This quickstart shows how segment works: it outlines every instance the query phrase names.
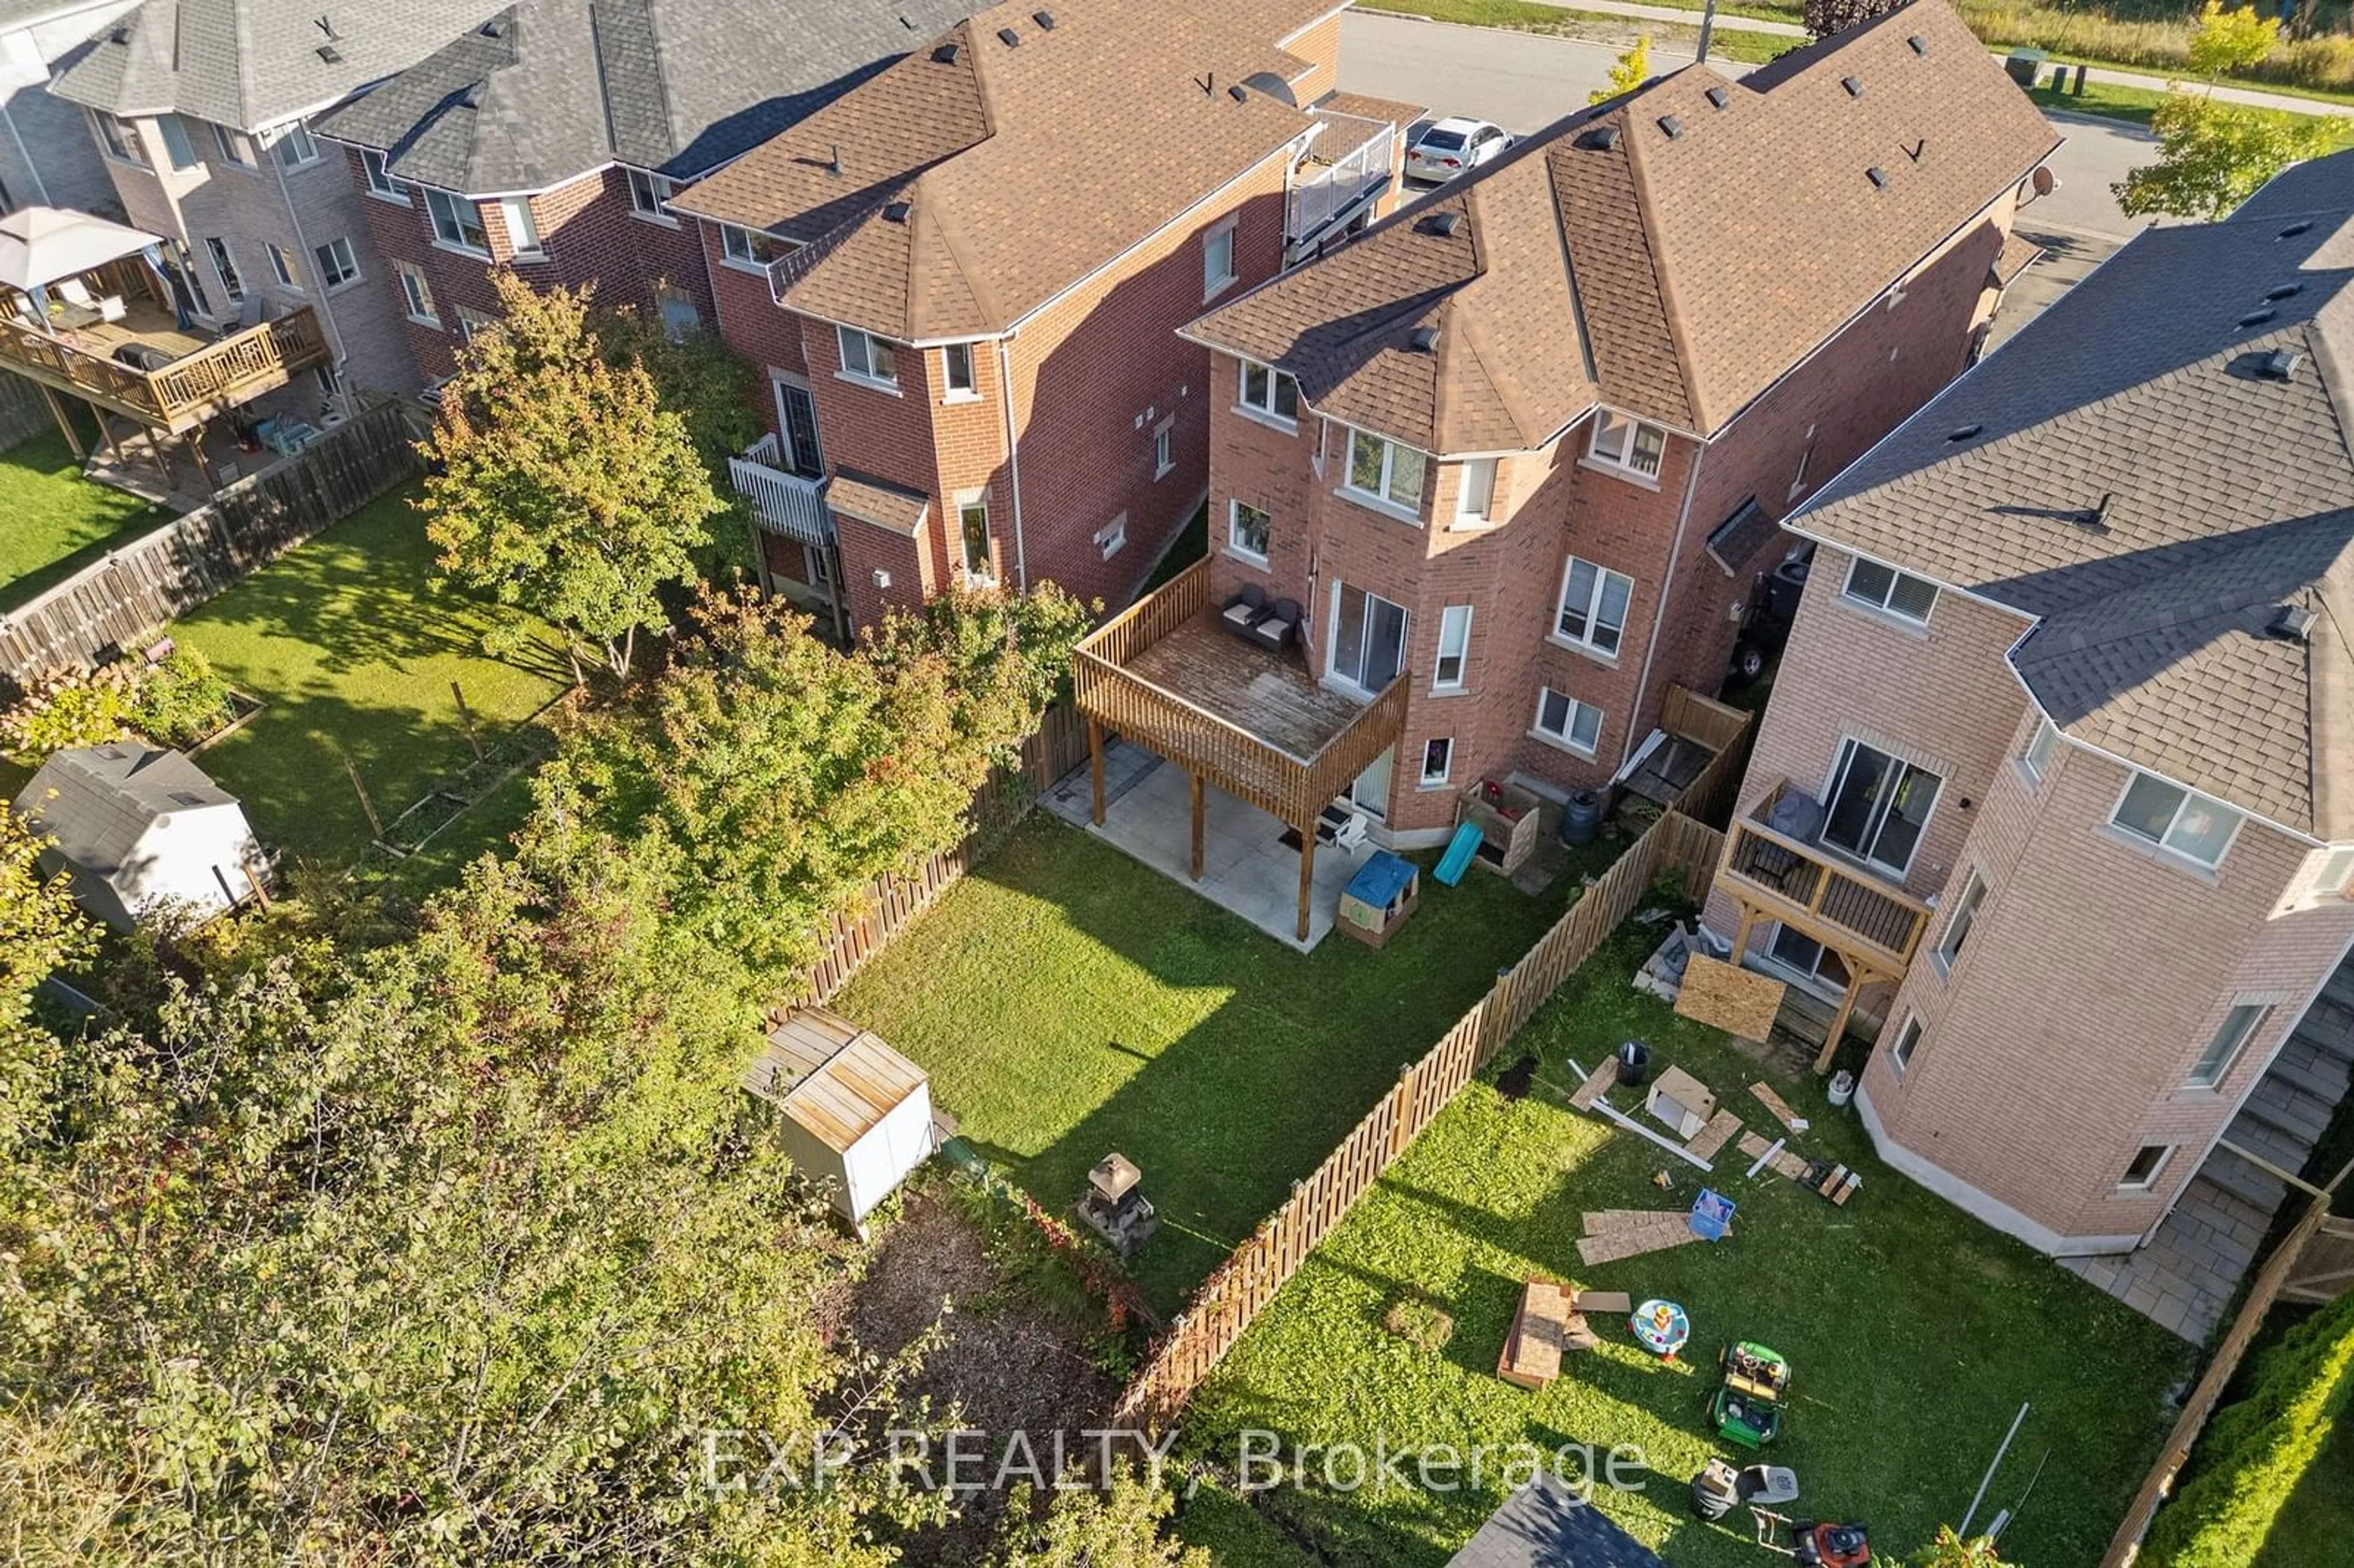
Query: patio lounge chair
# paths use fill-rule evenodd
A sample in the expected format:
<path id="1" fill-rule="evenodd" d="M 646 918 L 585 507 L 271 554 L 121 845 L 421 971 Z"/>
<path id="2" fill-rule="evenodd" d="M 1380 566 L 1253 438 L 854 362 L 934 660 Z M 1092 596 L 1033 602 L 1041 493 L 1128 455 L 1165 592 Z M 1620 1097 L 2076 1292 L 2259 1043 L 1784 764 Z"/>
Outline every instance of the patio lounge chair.
<path id="1" fill-rule="evenodd" d="M 53 285 L 57 293 L 69 303 L 86 310 L 95 310 L 102 321 L 111 323 L 122 321 L 127 313 L 127 308 L 122 297 L 113 295 L 94 299 L 81 280 L 75 278 L 61 281 Z"/>
<path id="2" fill-rule="evenodd" d="M 1239 635 L 1246 635 L 1253 625 L 1263 617 L 1267 602 L 1264 591 L 1257 584 L 1246 584 L 1234 598 L 1225 605 L 1221 612 L 1221 624 L 1228 630 Z"/>
<path id="3" fill-rule="evenodd" d="M 1280 652 L 1288 647 L 1296 632 L 1302 610 L 1298 601 L 1288 598 L 1276 599 L 1267 614 L 1250 626 L 1246 635 L 1254 644 L 1270 652 Z"/>

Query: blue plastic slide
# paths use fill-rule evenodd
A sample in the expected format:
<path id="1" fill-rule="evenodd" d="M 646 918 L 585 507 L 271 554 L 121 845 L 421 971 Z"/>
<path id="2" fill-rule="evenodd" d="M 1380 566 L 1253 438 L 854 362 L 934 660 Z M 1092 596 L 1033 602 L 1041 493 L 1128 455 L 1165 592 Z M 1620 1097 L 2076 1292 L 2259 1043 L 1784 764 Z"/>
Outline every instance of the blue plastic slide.
<path id="1" fill-rule="evenodd" d="M 1458 826 L 1435 874 L 1440 883 L 1448 886 L 1457 885 L 1475 856 L 1482 842 L 1482 832 L 1476 824 L 1466 822 Z"/>

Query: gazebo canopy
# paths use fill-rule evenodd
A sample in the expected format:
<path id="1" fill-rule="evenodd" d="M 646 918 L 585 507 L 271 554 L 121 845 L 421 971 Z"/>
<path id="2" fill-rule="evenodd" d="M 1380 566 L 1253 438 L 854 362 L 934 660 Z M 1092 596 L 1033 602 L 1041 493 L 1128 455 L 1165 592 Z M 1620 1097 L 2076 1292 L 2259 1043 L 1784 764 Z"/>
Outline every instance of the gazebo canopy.
<path id="1" fill-rule="evenodd" d="M 24 291 L 72 277 L 162 242 L 156 236 L 81 212 L 44 207 L 29 207 L 0 217 L 0 283 Z"/>

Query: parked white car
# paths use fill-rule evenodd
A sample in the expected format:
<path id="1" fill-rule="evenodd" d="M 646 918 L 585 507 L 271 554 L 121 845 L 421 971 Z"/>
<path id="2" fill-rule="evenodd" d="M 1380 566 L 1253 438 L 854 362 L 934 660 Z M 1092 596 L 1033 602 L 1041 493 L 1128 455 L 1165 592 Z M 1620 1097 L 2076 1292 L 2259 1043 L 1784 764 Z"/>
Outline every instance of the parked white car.
<path id="1" fill-rule="evenodd" d="M 1512 138 L 1494 123 L 1464 117 L 1449 117 L 1432 123 L 1410 144 L 1405 156 L 1405 175 L 1410 179 L 1440 184 L 1499 156 L 1512 144 Z"/>

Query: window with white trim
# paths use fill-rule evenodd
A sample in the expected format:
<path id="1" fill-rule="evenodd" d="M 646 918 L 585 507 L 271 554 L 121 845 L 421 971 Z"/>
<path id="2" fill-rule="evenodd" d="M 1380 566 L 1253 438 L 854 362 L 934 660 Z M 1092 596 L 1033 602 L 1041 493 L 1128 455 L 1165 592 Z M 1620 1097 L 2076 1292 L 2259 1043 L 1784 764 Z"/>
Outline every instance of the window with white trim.
<path id="1" fill-rule="evenodd" d="M 1621 644 L 1633 584 L 1630 578 L 1572 555 L 1565 564 L 1554 635 L 1557 639 L 1607 656 L 1616 656 Z"/>
<path id="2" fill-rule="evenodd" d="M 2193 1065 L 2185 1083 L 2192 1088 L 2213 1088 L 2228 1076 L 2270 1010 L 2264 1004 L 2243 1003 L 2231 1006 L 2205 1049 Z"/>
<path id="3" fill-rule="evenodd" d="M 1949 918 L 1936 951 L 1936 957 L 1942 969 L 1949 972 L 1961 953 L 1987 893 L 1986 885 L 1974 869 L 1969 874 Z"/>
<path id="4" fill-rule="evenodd" d="M 186 122 L 175 113 L 158 116 L 156 123 L 166 149 L 169 163 L 174 170 L 186 170 L 196 166 L 199 160 Z"/>
<path id="5" fill-rule="evenodd" d="M 1348 461 L 1343 489 L 1356 497 L 1419 514 L 1426 462 L 1424 452 L 1363 430 L 1350 429 Z"/>
<path id="6" fill-rule="evenodd" d="M 1204 298 L 1205 302 L 1222 292 L 1235 281 L 1235 219 L 1230 218 L 1203 237 Z"/>
<path id="7" fill-rule="evenodd" d="M 973 344 L 967 343 L 951 343 L 942 347 L 944 401 L 970 401 L 978 399 L 974 371 Z"/>
<path id="8" fill-rule="evenodd" d="M 365 149 L 360 152 L 366 186 L 371 195 L 404 205 L 408 205 L 408 197 L 398 183 L 389 175 L 385 154 L 370 149 Z"/>
<path id="9" fill-rule="evenodd" d="M 2031 780 L 2040 784 L 2057 751 L 2059 743 L 2059 731 L 2049 718 L 2039 715 L 2037 726 L 2020 758 L 2020 766 Z"/>
<path id="10" fill-rule="evenodd" d="M 273 156 L 281 167 L 288 169 L 299 168 L 319 160 L 320 151 L 313 137 L 303 122 L 296 121 L 281 129 L 272 143 Z"/>
<path id="11" fill-rule="evenodd" d="M 93 108 L 88 111 L 90 122 L 106 154 L 113 159 L 144 167 L 148 162 L 135 132 L 132 126 L 106 111 Z"/>
<path id="12" fill-rule="evenodd" d="M 540 238 L 527 197 L 504 197 L 499 200 L 498 206 L 510 249 L 517 258 L 535 257 L 542 252 Z"/>
<path id="13" fill-rule="evenodd" d="M 226 297 L 232 302 L 241 302 L 245 297 L 245 289 L 227 240 L 219 237 L 207 237 L 203 242 L 208 258 L 221 283 Z"/>
<path id="14" fill-rule="evenodd" d="M 1535 726 L 1539 736 L 1589 758 L 1597 755 L 1603 714 L 1600 708 L 1548 687 L 1541 687 Z"/>
<path id="15" fill-rule="evenodd" d="M 1108 560 L 1123 549 L 1127 542 L 1128 513 L 1122 512 L 1115 516 L 1110 523 L 1094 535 L 1094 541 L 1100 552 L 1101 558 Z"/>
<path id="16" fill-rule="evenodd" d="M 2306 906 L 2326 899 L 2347 899 L 2354 889 L 2354 848 L 2340 847 L 2330 850 L 2323 858 L 2308 887 L 2306 896 Z"/>
<path id="17" fill-rule="evenodd" d="M 1916 625 L 1925 625 L 1936 600 L 1936 586 L 1922 578 L 1859 556 L 1851 558 L 1842 593 L 1848 599 Z"/>
<path id="18" fill-rule="evenodd" d="M 1490 457 L 1467 460 L 1459 465 L 1458 500 L 1455 515 L 1458 523 L 1477 525 L 1491 522 L 1498 460 Z"/>
<path id="19" fill-rule="evenodd" d="M 1290 374 L 1248 359 L 1239 361 L 1239 403 L 1246 409 L 1286 424 L 1296 424 L 1299 408 L 1298 382 Z"/>
<path id="20" fill-rule="evenodd" d="M 790 249 L 771 236 L 737 226 L 722 224 L 720 228 L 724 259 L 729 263 L 740 268 L 764 270 Z"/>
<path id="21" fill-rule="evenodd" d="M 2118 1184 L 2121 1190 L 2146 1191 L 2153 1188 L 2168 1162 L 2172 1149 L 2171 1145 L 2147 1145 L 2140 1148 L 2128 1164 Z"/>
<path id="22" fill-rule="evenodd" d="M 242 132 L 214 122 L 212 129 L 216 144 L 225 161 L 241 167 L 252 168 L 257 166 L 257 158 L 251 140 Z"/>
<path id="23" fill-rule="evenodd" d="M 1445 786 L 1448 781 L 1451 769 L 1452 737 L 1447 736 L 1433 736 L 1426 742 L 1418 784 L 1422 789 L 1436 789 Z"/>
<path id="24" fill-rule="evenodd" d="M 858 328 L 838 324 L 837 333 L 843 376 L 895 392 L 897 388 L 896 349 L 891 343 Z"/>
<path id="25" fill-rule="evenodd" d="M 481 334 L 497 325 L 496 318 L 461 305 L 455 311 L 462 341 L 471 344 Z"/>
<path id="26" fill-rule="evenodd" d="M 267 243 L 264 249 L 272 274 L 281 285 L 297 290 L 302 287 L 298 267 L 291 252 L 273 243 Z"/>
<path id="27" fill-rule="evenodd" d="M 443 190 L 428 188 L 426 194 L 429 214 L 437 241 L 474 254 L 488 255 L 488 237 L 477 207 Z"/>
<path id="28" fill-rule="evenodd" d="M 2220 801 L 2137 769 L 2114 809 L 2110 823 L 2120 832 L 2210 870 L 2219 865 L 2243 820 L 2242 813 Z"/>
<path id="29" fill-rule="evenodd" d="M 1153 429 L 1155 480 L 1166 477 L 1175 467 L 1173 456 L 1173 429 L 1175 416 L 1172 415 L 1161 418 Z"/>
<path id="30" fill-rule="evenodd" d="M 1647 479 L 1656 479 L 1662 464 L 1666 434 L 1663 428 L 1602 410 L 1594 418 L 1588 455 L 1595 462 Z"/>
<path id="31" fill-rule="evenodd" d="M 411 264 L 400 261 L 396 266 L 408 317 L 419 323 L 438 328 L 440 324 L 429 280 L 424 272 Z"/>
<path id="32" fill-rule="evenodd" d="M 1229 499 L 1229 550 L 1264 567 L 1267 561 L 1271 524 L 1269 514 L 1265 511 L 1235 499 Z"/>
<path id="33" fill-rule="evenodd" d="M 676 190 L 676 182 L 665 176 L 644 170 L 627 168 L 625 174 L 632 210 L 637 216 L 674 227 L 678 220 L 668 206 Z"/>
<path id="34" fill-rule="evenodd" d="M 1437 649 L 1432 685 L 1434 691 L 1458 691 L 1464 688 L 1467 674 L 1468 647 L 1473 607 L 1467 604 L 1445 606 L 1441 611 Z"/>
<path id="35" fill-rule="evenodd" d="M 1909 1013 L 1891 1047 L 1889 1059 L 1895 1076 L 1901 1080 L 1908 1069 L 1924 1033 L 1923 1026 L 1917 1015 Z"/>
<path id="36" fill-rule="evenodd" d="M 986 490 L 960 492 L 957 500 L 961 561 L 967 581 L 978 585 L 989 585 L 996 581 L 989 532 Z"/>
<path id="37" fill-rule="evenodd" d="M 348 237 L 340 237 L 315 248 L 314 253 L 318 262 L 323 287 L 332 290 L 347 285 L 358 280 L 360 273 L 355 253 Z"/>

